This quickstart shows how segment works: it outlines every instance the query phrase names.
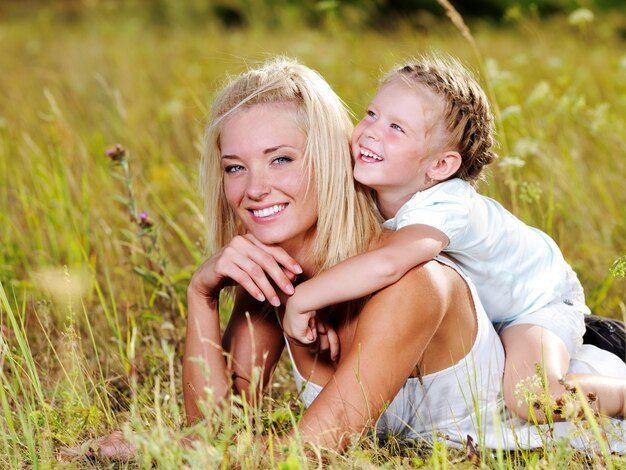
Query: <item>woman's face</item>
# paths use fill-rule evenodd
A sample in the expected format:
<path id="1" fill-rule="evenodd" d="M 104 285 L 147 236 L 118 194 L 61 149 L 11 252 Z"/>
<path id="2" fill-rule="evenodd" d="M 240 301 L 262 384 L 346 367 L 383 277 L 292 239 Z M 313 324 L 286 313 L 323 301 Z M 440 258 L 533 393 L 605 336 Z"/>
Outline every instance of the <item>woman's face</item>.
<path id="1" fill-rule="evenodd" d="M 293 254 L 293 249 L 300 247 L 307 238 L 314 234 L 317 217 L 317 199 L 312 180 L 308 180 L 304 151 L 307 137 L 297 126 L 295 105 L 287 103 L 267 104 L 257 104 L 238 110 L 224 122 L 220 136 L 221 163 L 224 174 L 224 189 L 226 200 L 250 233 L 265 244 L 279 244 Z"/>

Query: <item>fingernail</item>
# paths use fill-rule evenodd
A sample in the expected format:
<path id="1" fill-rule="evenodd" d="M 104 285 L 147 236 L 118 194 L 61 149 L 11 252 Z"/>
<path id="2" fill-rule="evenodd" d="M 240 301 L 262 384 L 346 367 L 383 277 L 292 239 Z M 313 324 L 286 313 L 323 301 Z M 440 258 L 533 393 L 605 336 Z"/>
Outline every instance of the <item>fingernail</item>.
<path id="1" fill-rule="evenodd" d="M 295 291 L 293 285 L 289 284 L 285 286 L 284 290 L 288 295 L 292 295 Z"/>
<path id="2" fill-rule="evenodd" d="M 261 293 L 260 293 L 256 295 L 256 299 L 260 301 L 264 301 L 266 300 L 263 294 Z"/>
<path id="3" fill-rule="evenodd" d="M 277 307 L 280 306 L 280 299 L 276 296 L 270 300 L 270 302 L 272 305 Z"/>
<path id="4" fill-rule="evenodd" d="M 301 267 L 297 264 L 293 265 L 293 271 L 298 274 L 301 274 L 303 271 Z"/>

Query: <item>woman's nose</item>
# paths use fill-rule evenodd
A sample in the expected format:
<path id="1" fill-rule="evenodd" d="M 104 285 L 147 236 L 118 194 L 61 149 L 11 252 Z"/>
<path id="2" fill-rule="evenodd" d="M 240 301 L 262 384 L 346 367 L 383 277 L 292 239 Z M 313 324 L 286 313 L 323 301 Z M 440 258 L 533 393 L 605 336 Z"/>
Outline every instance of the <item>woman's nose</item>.
<path id="1" fill-rule="evenodd" d="M 253 200 L 259 200 L 266 196 L 271 191 L 271 187 L 267 175 L 257 173 L 249 176 L 248 183 L 246 187 L 246 193 L 248 197 Z"/>

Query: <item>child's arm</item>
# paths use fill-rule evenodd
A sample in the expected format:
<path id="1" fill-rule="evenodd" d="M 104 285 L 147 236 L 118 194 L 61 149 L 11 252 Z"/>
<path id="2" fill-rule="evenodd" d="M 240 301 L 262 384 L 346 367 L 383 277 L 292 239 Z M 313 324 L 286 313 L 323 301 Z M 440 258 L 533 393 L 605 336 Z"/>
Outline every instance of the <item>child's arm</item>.
<path id="1" fill-rule="evenodd" d="M 328 306 L 363 297 L 394 283 L 412 268 L 433 258 L 448 244 L 448 237 L 439 230 L 426 225 L 418 224 L 404 227 L 394 232 L 386 233 L 381 244 L 371 251 L 350 258 L 334 266 L 296 287 L 294 294 L 287 300 L 283 326 L 287 335 L 303 343 L 313 342 L 316 338 L 311 321 L 312 312 Z"/>

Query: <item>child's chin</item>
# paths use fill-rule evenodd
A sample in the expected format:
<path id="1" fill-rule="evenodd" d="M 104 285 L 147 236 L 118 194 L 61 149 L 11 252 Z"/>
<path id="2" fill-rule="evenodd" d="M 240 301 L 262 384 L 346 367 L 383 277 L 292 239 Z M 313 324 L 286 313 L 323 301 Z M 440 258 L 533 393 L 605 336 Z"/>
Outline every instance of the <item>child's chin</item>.
<path id="1" fill-rule="evenodd" d="M 353 175 L 355 180 L 361 184 L 369 187 L 375 190 L 378 185 L 378 180 L 365 172 L 355 168 Z"/>

